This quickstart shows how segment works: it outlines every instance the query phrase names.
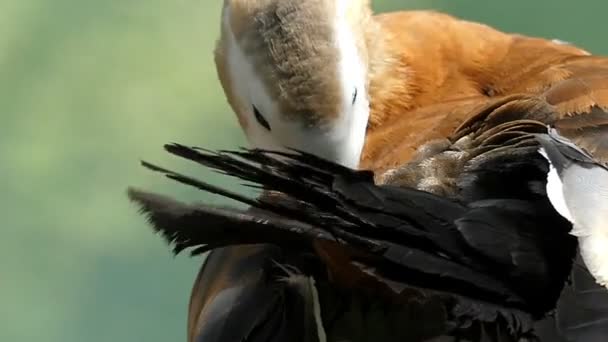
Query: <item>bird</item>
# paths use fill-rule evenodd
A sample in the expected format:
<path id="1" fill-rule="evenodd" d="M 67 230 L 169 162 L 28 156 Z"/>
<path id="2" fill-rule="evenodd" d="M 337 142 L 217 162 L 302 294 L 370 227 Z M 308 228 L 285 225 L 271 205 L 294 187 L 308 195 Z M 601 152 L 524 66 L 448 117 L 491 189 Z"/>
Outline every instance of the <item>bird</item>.
<path id="1" fill-rule="evenodd" d="M 563 295 L 577 251 L 577 240 L 569 232 L 570 222 L 556 213 L 547 198 L 538 194 L 535 186 L 523 187 L 518 197 L 508 188 L 458 200 L 399 185 L 395 178 L 382 184 L 375 183 L 373 172 L 352 169 L 309 154 L 256 150 L 215 152 L 170 143 L 164 147 L 172 154 L 272 191 L 261 197 L 247 197 L 192 177 L 145 162 L 144 166 L 181 183 L 249 205 L 246 209 L 197 203 L 183 203 L 167 196 L 131 188 L 129 194 L 153 227 L 173 246 L 176 254 L 188 249 L 194 255 L 231 246 L 272 245 L 262 253 L 251 252 L 249 260 L 265 261 L 252 274 L 250 269 L 226 270 L 256 275 L 247 282 L 239 283 L 210 303 L 220 308 L 219 315 L 207 318 L 210 328 L 199 341 L 476 341 L 557 341 L 553 331 L 539 331 L 537 324 L 553 311 L 559 302 L 576 301 Z M 587 302 L 582 306 L 568 306 L 577 313 L 574 318 L 564 318 L 560 338 L 567 334 L 574 341 L 603 341 L 608 332 L 605 291 L 601 302 Z M 539 155 L 508 167 L 537 169 L 529 179 L 521 179 L 516 171 L 504 179 L 513 186 L 532 180 L 541 182 L 545 165 Z M 588 309 L 596 310 L 582 328 L 571 324 L 589 316 Z M 477 178 L 470 187 L 485 188 L 484 179 Z M 500 173 L 500 169 L 483 168 L 484 172 Z"/>
<path id="2" fill-rule="evenodd" d="M 347 167 L 372 170 L 377 182 L 413 188 L 455 200 L 510 190 L 518 197 L 530 183 L 543 199 L 545 180 L 529 181 L 529 164 L 519 165 L 517 158 L 528 158 L 540 164 L 531 169 L 538 171 L 546 160 L 539 159 L 536 141 L 526 135 L 543 133 L 545 127 L 571 116 L 588 117 L 593 110 L 605 108 L 606 60 L 571 44 L 501 32 L 488 26 L 429 11 L 407 11 L 373 14 L 369 1 L 294 0 L 225 0 L 222 12 L 221 34 L 214 53 L 220 84 L 251 146 L 275 150 L 296 149 L 314 154 Z M 208 321 L 224 309 L 213 304 L 215 299 L 230 291 L 246 295 L 255 282 L 258 271 L 274 250 L 273 245 L 226 246 L 212 250 L 193 287 L 189 312 L 189 342 L 207 331 L 223 327 Z M 470 172 L 486 157 L 497 163 L 483 163 L 484 167 L 502 168 L 511 175 L 526 175 L 519 184 L 502 183 L 503 173 Z M 479 176 L 486 186 L 471 187 L 466 181 Z M 233 295 L 230 300 L 238 301 L 240 297 Z"/>

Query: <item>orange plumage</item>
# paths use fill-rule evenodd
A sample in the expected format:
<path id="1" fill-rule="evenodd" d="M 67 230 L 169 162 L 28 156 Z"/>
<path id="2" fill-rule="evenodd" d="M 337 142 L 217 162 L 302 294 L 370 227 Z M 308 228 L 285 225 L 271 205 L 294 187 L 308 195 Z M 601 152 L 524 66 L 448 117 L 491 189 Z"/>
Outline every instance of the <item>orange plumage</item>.
<path id="1" fill-rule="evenodd" d="M 562 115 L 585 113 L 594 105 L 608 106 L 608 58 L 593 56 L 580 48 L 543 39 L 506 34 L 484 25 L 461 20 L 445 14 L 421 11 L 382 14 L 375 17 L 378 27 L 371 31 L 383 38 L 372 58 L 382 61 L 371 74 L 371 115 L 361 167 L 381 171 L 394 167 L 408 161 L 416 149 L 429 140 L 448 137 L 457 127 L 487 105 L 510 95 L 519 94 L 533 96 L 536 101 L 545 101 Z"/>

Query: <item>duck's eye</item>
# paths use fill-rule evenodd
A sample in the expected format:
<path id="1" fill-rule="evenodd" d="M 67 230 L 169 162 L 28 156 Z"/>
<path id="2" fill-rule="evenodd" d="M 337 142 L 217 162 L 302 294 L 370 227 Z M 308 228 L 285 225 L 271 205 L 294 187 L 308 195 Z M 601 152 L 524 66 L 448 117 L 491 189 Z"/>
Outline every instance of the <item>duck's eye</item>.
<path id="1" fill-rule="evenodd" d="M 253 106 L 254 114 L 256 119 L 260 125 L 261 125 L 269 131 L 271 131 L 271 128 L 268 122 L 267 121 L 255 106 Z"/>
<path id="2" fill-rule="evenodd" d="M 354 90 L 354 91 L 352 99 L 352 103 L 354 106 L 354 104 L 356 100 L 358 91 L 356 87 Z"/>

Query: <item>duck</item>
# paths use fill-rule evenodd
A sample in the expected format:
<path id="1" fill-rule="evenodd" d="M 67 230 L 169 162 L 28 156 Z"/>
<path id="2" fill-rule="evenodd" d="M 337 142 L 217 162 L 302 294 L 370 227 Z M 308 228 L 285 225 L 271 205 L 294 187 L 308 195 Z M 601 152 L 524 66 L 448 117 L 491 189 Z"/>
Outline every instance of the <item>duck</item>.
<path id="1" fill-rule="evenodd" d="M 606 60 L 573 45 L 557 41 L 501 32 L 488 26 L 432 11 L 401 11 L 374 15 L 369 1 L 305 0 L 263 0 L 257 1 L 225 0 L 222 12 L 221 33 L 215 51 L 217 74 L 229 104 L 252 147 L 274 150 L 298 149 L 327 159 L 346 167 L 373 171 L 376 182 L 417 189 L 454 200 L 497 191 L 502 175 L 492 179 L 470 172 L 470 164 L 500 151 L 506 154 L 522 151 L 519 157 L 530 158 L 541 164 L 547 161 L 538 157 L 538 142 L 526 136 L 543 132 L 545 127 L 571 116 L 588 117 L 595 108 L 605 108 Z M 220 331 L 223 325 L 209 323 L 212 317 L 220 317 L 227 303 L 238 303 L 255 281 L 258 271 L 275 250 L 274 244 L 230 245 L 212 249 L 193 285 L 189 311 L 188 340 L 214 340 L 205 331 Z M 472 182 L 471 177 L 481 177 L 491 185 L 460 188 L 464 179 Z M 512 170 L 509 165 L 518 163 L 503 156 L 494 167 Z M 523 191 L 504 181 L 502 187 L 510 185 L 513 192 Z M 546 181 L 534 182 L 540 190 Z M 522 122 L 526 132 L 519 131 Z M 214 304 L 220 297 L 223 304 Z M 515 168 L 513 172 L 527 171 Z"/>
<path id="2" fill-rule="evenodd" d="M 498 101 L 510 99 L 517 103 L 528 101 L 542 106 L 545 101 L 554 111 L 541 119 L 532 112 L 520 117 L 551 124 L 570 116 L 581 116 L 580 122 L 595 115 L 594 109 L 608 106 L 608 60 L 565 42 L 504 33 L 482 24 L 470 22 L 441 13 L 429 11 L 400 11 L 374 15 L 369 1 L 284 1 L 263 1 L 247 6 L 238 1 L 224 2 L 222 33 L 216 49 L 216 64 L 221 84 L 251 146 L 270 149 L 296 148 L 349 166 L 372 170 L 381 177 L 414 158 L 418 149 L 450 146 L 463 125 L 473 125 L 477 114 Z M 596 257 L 608 242 L 606 229 L 598 228 L 594 238 L 585 240 L 583 251 L 596 274 L 600 265 L 608 264 L 608 256 Z M 442 181 L 424 176 L 425 185 L 416 185 L 430 191 L 442 188 Z M 605 285 L 608 269 L 606 265 L 599 281 Z M 577 138 L 592 134 L 574 129 Z M 599 140 L 604 136 L 593 132 L 594 139 Z M 602 216 L 596 216 L 598 222 L 604 221 Z"/>

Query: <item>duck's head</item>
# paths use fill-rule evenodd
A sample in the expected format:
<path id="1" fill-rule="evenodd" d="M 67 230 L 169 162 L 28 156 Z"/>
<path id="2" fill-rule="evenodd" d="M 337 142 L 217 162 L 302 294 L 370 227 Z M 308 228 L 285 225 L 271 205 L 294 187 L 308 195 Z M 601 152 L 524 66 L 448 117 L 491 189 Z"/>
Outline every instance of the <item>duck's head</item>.
<path id="1" fill-rule="evenodd" d="M 225 0 L 222 16 L 221 36 L 216 49 L 216 64 L 219 77 L 230 105 L 234 111 L 252 147 L 275 150 L 296 149 L 311 153 L 350 167 L 357 167 L 363 146 L 369 114 L 368 83 L 368 53 L 365 42 L 365 26 L 371 15 L 369 0 Z"/>

